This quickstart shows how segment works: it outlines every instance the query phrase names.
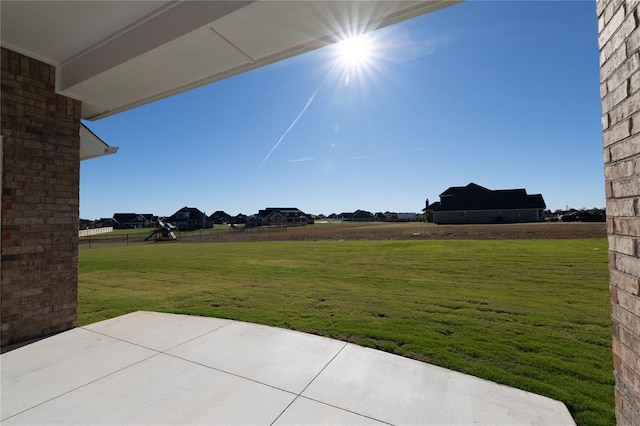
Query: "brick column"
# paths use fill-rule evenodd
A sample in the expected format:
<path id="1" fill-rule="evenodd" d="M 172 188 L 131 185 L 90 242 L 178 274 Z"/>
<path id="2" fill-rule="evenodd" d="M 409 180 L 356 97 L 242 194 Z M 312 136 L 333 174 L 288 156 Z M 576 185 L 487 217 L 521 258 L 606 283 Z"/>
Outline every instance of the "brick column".
<path id="1" fill-rule="evenodd" d="M 640 32 L 638 2 L 634 0 L 597 0 L 597 6 L 601 75 L 600 80 L 605 172 L 605 187 L 607 202 L 607 225 L 609 244 L 610 289 L 611 293 L 616 406 L 616 418 L 619 425 L 640 425 L 640 198 Z"/>
<path id="2" fill-rule="evenodd" d="M 51 66 L 9 50 L 1 48 L 1 132 L 3 137 L 1 225 L 1 345 L 5 345 L 65 330 L 76 326 L 77 322 L 78 247 L 79 193 L 80 102 L 55 94 L 55 68 Z"/>

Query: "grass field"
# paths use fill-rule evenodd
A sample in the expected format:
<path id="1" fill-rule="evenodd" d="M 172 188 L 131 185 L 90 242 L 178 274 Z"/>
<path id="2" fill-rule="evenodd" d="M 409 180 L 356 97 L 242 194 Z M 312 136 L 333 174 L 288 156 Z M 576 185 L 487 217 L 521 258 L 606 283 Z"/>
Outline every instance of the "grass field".
<path id="1" fill-rule="evenodd" d="M 79 323 L 85 324 L 138 310 L 145 310 L 221 317 L 285 327 L 336 338 L 414 358 L 564 401 L 579 425 L 606 425 L 615 424 L 606 238 L 542 240 L 498 240 L 274 241 L 246 243 L 164 243 L 128 246 L 80 248 Z"/>

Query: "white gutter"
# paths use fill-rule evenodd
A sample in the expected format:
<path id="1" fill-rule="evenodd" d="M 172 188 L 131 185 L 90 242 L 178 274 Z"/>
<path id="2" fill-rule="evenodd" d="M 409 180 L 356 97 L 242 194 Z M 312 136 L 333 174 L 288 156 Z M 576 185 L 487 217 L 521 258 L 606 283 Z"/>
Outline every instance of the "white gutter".
<path id="1" fill-rule="evenodd" d="M 88 128 L 83 124 L 81 122 L 80 133 L 80 161 L 107 155 L 114 154 L 118 151 L 118 147 L 110 146 L 103 141 Z"/>

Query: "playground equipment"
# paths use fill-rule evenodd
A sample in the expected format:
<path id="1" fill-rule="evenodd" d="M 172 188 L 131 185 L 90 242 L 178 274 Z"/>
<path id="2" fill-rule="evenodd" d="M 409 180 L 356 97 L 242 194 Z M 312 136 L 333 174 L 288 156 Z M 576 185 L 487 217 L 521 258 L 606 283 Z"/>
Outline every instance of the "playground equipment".
<path id="1" fill-rule="evenodd" d="M 170 241 L 178 239 L 175 234 L 177 227 L 170 223 L 162 221 L 161 219 L 158 219 L 156 225 L 154 229 L 151 233 L 145 240 L 146 241 L 150 240 L 153 237 L 155 237 L 155 241 Z"/>

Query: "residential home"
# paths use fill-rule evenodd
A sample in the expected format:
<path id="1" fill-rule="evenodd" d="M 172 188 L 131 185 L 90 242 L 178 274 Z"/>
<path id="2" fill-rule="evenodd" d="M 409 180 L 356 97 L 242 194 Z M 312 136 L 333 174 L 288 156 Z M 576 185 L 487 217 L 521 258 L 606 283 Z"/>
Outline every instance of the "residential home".
<path id="1" fill-rule="evenodd" d="M 437 201 L 435 202 L 427 205 L 422 211 L 424 211 L 424 215 L 426 223 L 427 222 L 433 222 L 433 211 L 440 206 L 440 203 L 441 202 Z"/>
<path id="2" fill-rule="evenodd" d="M 525 189 L 491 190 L 473 183 L 463 187 L 450 187 L 444 192 L 440 194 L 440 205 L 432 209 L 434 223 L 439 224 L 504 223 L 537 222 L 544 221 L 544 212 L 546 205 L 541 194 L 527 194 Z"/>
<path id="3" fill-rule="evenodd" d="M 259 227 L 263 226 L 263 219 L 261 216 L 257 215 L 251 215 L 246 218 L 246 227 L 248 228 Z"/>
<path id="4" fill-rule="evenodd" d="M 375 216 L 371 213 L 367 211 L 361 210 L 357 210 L 352 213 L 344 212 L 340 213 L 337 217 L 338 220 L 347 221 L 375 221 Z"/>
<path id="5" fill-rule="evenodd" d="M 176 226 L 181 230 L 188 230 L 205 228 L 209 228 L 213 227 L 213 223 L 207 219 L 206 215 L 203 212 L 196 208 L 185 206 L 164 220 Z"/>
<path id="6" fill-rule="evenodd" d="M 263 226 L 287 226 L 287 219 L 281 211 L 277 210 L 271 212 L 267 215 L 263 217 Z"/>
<path id="7" fill-rule="evenodd" d="M 377 221 L 386 221 L 387 219 L 386 214 L 382 212 L 376 212 L 374 215 L 374 219 Z"/>
<path id="8" fill-rule="evenodd" d="M 304 226 L 308 224 L 313 223 L 306 214 L 297 208 L 293 208 L 289 207 L 285 208 L 279 208 L 269 207 L 259 211 L 257 215 L 263 218 L 263 226 Z"/>
<path id="9" fill-rule="evenodd" d="M 111 227 L 115 228 L 115 224 L 113 218 L 100 218 L 97 222 L 97 227 Z"/>
<path id="10" fill-rule="evenodd" d="M 208 220 L 213 223 L 216 224 L 231 224 L 235 223 L 235 222 L 234 218 L 230 215 L 223 211 L 216 211 L 216 212 L 209 216 Z"/>
<path id="11" fill-rule="evenodd" d="M 356 210 L 353 214 L 351 218 L 352 221 L 365 221 L 367 222 L 376 220 L 373 214 L 367 211 L 361 210 Z"/>
<path id="12" fill-rule="evenodd" d="M 94 228 L 97 221 L 85 219 L 80 218 L 79 221 L 79 229 L 81 230 Z"/>
<path id="13" fill-rule="evenodd" d="M 238 213 L 234 218 L 233 216 L 234 223 L 237 224 L 245 223 L 247 219 L 247 216 L 241 213 Z"/>
<path id="14" fill-rule="evenodd" d="M 385 211 L 385 220 L 388 221 L 397 221 L 398 217 L 396 212 L 391 212 L 387 211 L 386 213 Z"/>
<path id="15" fill-rule="evenodd" d="M 154 214 L 124 213 L 114 213 L 112 220 L 113 226 L 116 229 L 144 228 L 153 226 L 154 218 Z"/>

